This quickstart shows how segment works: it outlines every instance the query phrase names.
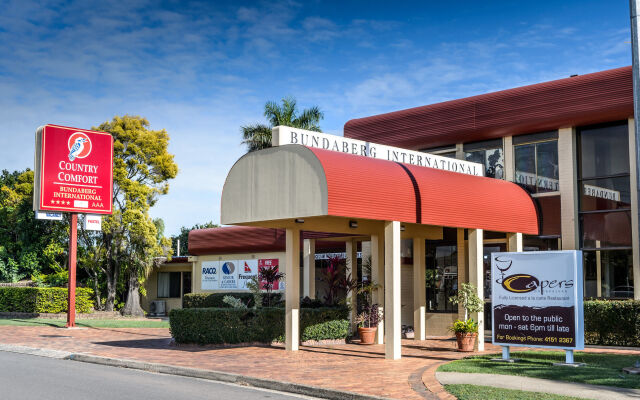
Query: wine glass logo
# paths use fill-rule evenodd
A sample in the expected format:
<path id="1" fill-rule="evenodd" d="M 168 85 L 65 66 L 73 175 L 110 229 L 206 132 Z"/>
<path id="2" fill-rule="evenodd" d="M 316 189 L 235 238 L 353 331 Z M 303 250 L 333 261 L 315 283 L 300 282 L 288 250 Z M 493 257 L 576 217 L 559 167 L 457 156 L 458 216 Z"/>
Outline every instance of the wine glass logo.
<path id="1" fill-rule="evenodd" d="M 495 282 L 499 284 L 504 280 L 506 270 L 507 271 L 512 266 L 512 262 L 514 262 L 510 259 L 503 259 L 500 257 L 495 257 L 494 260 L 496 264 L 496 266 L 501 273 L 501 276 L 500 281 Z"/>

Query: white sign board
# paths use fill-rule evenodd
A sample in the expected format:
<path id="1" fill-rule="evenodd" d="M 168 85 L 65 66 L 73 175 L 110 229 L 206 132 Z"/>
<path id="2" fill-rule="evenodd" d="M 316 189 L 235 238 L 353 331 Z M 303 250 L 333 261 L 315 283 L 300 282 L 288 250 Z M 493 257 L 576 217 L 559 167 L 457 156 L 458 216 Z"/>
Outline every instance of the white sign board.
<path id="1" fill-rule="evenodd" d="M 101 229 L 102 215 L 86 214 L 84 220 L 84 229 L 87 230 L 100 231 Z"/>
<path id="2" fill-rule="evenodd" d="M 215 290 L 219 289 L 218 280 L 218 273 L 220 266 L 220 261 L 203 261 L 201 264 L 201 290 Z"/>
<path id="3" fill-rule="evenodd" d="M 62 213 L 60 212 L 51 212 L 39 211 L 35 211 L 35 217 L 36 219 L 45 220 L 51 220 L 62 221 L 63 217 Z"/>
<path id="4" fill-rule="evenodd" d="M 584 348 L 582 251 L 566 251 L 514 252 L 491 253 L 492 305 L 493 343 L 497 345 L 559 348 L 570 350 L 580 350 Z"/>
<path id="5" fill-rule="evenodd" d="M 273 128 L 272 139 L 272 146 L 294 144 L 374 158 L 431 168 L 478 176 L 484 176 L 484 166 L 479 163 L 470 162 L 436 155 L 423 152 L 410 150 L 363 141 L 329 134 L 282 126 Z"/>
<path id="6" fill-rule="evenodd" d="M 238 273 L 238 290 L 249 290 L 247 284 L 252 278 L 258 274 L 258 260 L 239 260 L 238 263 L 239 270 Z"/>

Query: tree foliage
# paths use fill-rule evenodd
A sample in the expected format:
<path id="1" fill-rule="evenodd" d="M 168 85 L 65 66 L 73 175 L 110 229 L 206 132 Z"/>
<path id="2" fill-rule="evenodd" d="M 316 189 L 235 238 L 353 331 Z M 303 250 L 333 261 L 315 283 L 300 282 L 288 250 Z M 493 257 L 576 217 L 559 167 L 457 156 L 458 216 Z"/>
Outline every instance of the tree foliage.
<path id="1" fill-rule="evenodd" d="M 15 281 L 35 275 L 42 275 L 58 271 L 66 268 L 66 251 L 68 240 L 68 228 L 66 222 L 36 220 L 33 208 L 33 171 L 27 170 L 10 172 L 4 169 L 0 175 L 0 281 Z"/>
<path id="2" fill-rule="evenodd" d="M 113 310 L 120 275 L 122 272 L 127 293 L 123 314 L 138 315 L 142 314 L 139 302 L 139 289 L 158 256 L 169 255 L 170 249 L 169 240 L 158 232 L 159 223 L 153 221 L 149 215 L 149 210 L 157 201 L 160 196 L 168 193 L 169 187 L 168 181 L 177 175 L 178 169 L 173 156 L 168 152 L 169 136 L 165 130 L 151 130 L 148 120 L 135 116 L 116 117 L 94 129 L 111 133 L 114 140 L 114 171 L 113 214 L 104 218 L 101 231 L 97 233 L 82 231 L 81 235 L 85 249 L 83 256 L 87 271 L 93 277 L 95 286 L 99 286 L 101 276 L 106 277 L 106 293 L 105 310 Z"/>
<path id="3" fill-rule="evenodd" d="M 287 97 L 282 99 L 282 104 L 280 105 L 272 101 L 265 102 L 264 111 L 264 115 L 268 121 L 269 125 L 259 123 L 242 126 L 243 144 L 247 145 L 247 151 L 249 152 L 271 147 L 272 135 L 272 128 L 280 125 L 309 130 L 316 131 L 321 131 L 319 123 L 324 117 L 323 112 L 316 106 L 311 107 L 298 112 L 297 103 L 296 99 L 292 97 Z"/>

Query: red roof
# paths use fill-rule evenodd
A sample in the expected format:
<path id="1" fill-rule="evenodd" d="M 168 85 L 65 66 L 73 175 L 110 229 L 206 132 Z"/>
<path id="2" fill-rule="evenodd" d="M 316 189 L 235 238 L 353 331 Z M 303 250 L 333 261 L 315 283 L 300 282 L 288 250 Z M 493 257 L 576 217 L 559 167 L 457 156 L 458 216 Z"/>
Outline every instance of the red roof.
<path id="1" fill-rule="evenodd" d="M 410 149 L 420 149 L 503 137 L 509 135 L 532 133 L 564 127 L 584 125 L 626 119 L 633 115 L 633 92 L 631 66 L 542 83 L 414 108 L 348 121 L 344 127 L 344 136 L 367 141 Z"/>
<path id="2" fill-rule="evenodd" d="M 285 251 L 285 230 L 247 226 L 231 226 L 223 227 L 193 230 L 189 232 L 188 248 L 189 254 L 196 255 L 231 254 L 261 252 L 274 252 Z M 316 241 L 316 249 L 326 251 L 344 251 L 344 242 L 328 241 Z M 302 239 L 318 239 L 349 235 L 303 231 L 301 235 Z"/>
<path id="3" fill-rule="evenodd" d="M 435 169 L 313 148 L 306 148 L 312 151 L 322 165 L 326 178 L 328 202 L 328 215 L 378 220 L 407 222 L 449 227 L 476 228 L 494 231 L 538 234 L 538 221 L 536 208 L 530 195 L 516 184 L 498 179 L 468 175 Z"/>

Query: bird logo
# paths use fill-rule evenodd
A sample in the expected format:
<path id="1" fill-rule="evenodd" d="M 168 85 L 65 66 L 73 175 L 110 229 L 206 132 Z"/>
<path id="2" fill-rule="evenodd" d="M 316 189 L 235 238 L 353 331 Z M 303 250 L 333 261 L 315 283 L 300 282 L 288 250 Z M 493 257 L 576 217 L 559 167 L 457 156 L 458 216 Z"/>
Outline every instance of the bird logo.
<path id="1" fill-rule="evenodd" d="M 68 157 L 69 161 L 73 161 L 77 158 L 84 158 L 88 156 L 91 151 L 92 147 L 91 141 L 88 136 L 84 133 L 80 132 L 75 132 L 69 137 L 68 144 L 69 153 Z"/>

